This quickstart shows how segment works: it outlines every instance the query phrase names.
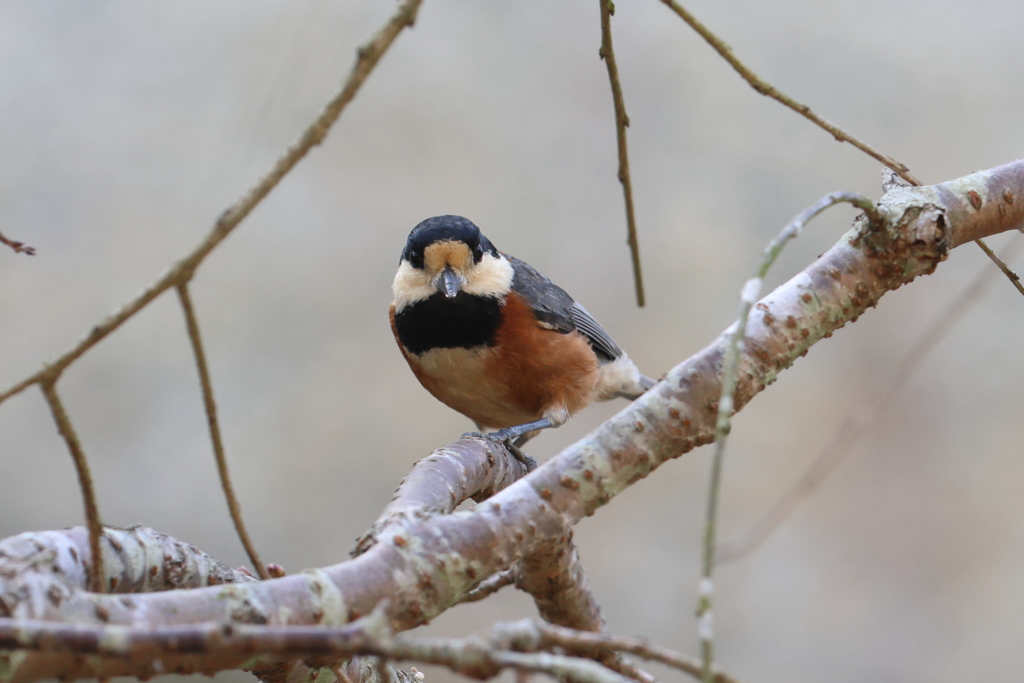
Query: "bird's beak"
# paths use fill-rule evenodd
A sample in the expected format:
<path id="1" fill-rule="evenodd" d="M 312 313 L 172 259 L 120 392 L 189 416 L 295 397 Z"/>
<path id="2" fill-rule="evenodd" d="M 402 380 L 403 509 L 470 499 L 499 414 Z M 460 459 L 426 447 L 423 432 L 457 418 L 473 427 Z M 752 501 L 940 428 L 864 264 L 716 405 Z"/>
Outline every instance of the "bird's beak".
<path id="1" fill-rule="evenodd" d="M 450 299 L 455 298 L 465 281 L 463 277 L 459 274 L 450 266 L 446 266 L 435 280 L 435 285 L 439 291 L 443 292 L 446 298 Z"/>

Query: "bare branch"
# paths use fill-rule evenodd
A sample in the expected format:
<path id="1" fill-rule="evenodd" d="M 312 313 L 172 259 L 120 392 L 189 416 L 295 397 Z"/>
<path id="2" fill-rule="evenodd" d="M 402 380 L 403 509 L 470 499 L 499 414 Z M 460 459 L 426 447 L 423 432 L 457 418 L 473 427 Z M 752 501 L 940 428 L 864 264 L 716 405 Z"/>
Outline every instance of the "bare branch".
<path id="1" fill-rule="evenodd" d="M 100 545 L 100 538 L 103 532 L 91 472 L 82 446 L 59 397 L 55 385 L 57 377 L 53 375 L 41 383 L 42 390 L 58 428 L 68 447 L 75 466 L 83 499 L 87 524 L 89 532 L 91 555 L 91 570 L 89 588 L 91 592 L 104 592 L 104 563 Z"/>
<path id="2" fill-rule="evenodd" d="M 886 373 L 885 382 L 854 409 L 792 487 L 736 541 L 719 545 L 716 550 L 716 561 L 721 562 L 732 562 L 743 558 L 762 544 L 818 487 L 865 434 L 867 427 L 884 414 L 920 364 L 960 321 L 973 302 L 978 300 L 995 280 L 997 272 L 986 266 L 978 275 L 918 336 L 914 342 L 908 345 L 908 351 L 890 372 Z M 1019 254 L 1024 244 L 1024 238 L 1019 235 L 1003 250 L 1002 257 L 1009 260 Z"/>
<path id="3" fill-rule="evenodd" d="M 800 214 L 783 229 L 764 251 L 753 278 L 747 281 L 742 290 L 739 317 L 730 330 L 723 365 L 722 389 L 718 403 L 714 437 L 715 445 L 708 494 L 702 557 L 702 575 L 698 590 L 698 603 L 696 614 L 699 621 L 699 634 L 702 644 L 703 666 L 702 678 L 705 683 L 712 683 L 713 643 L 713 581 L 718 498 L 727 437 L 731 427 L 738 362 L 751 310 L 757 301 L 765 276 L 788 241 L 798 236 L 808 221 L 827 208 L 841 202 L 848 202 L 862 209 L 867 217 L 869 229 L 877 230 L 883 227 L 883 219 L 871 201 L 853 193 L 836 192 L 828 195 Z"/>
<path id="4" fill-rule="evenodd" d="M 247 531 L 242 517 L 240 505 L 234 492 L 228 469 L 221 436 L 211 381 L 199 330 L 198 323 L 190 296 L 187 282 L 181 282 L 177 286 L 180 302 L 185 316 L 188 333 L 193 350 L 200 381 L 213 450 L 222 487 L 237 534 L 257 573 L 261 579 L 269 579 L 270 575 L 260 559 Z"/>
<path id="5" fill-rule="evenodd" d="M 34 657 L 32 670 L 25 670 L 25 660 L 12 663 L 13 683 L 49 676 L 85 677 L 107 675 L 149 676 L 170 671 L 183 673 L 247 667 L 265 679 L 275 680 L 284 663 L 301 659 L 315 666 L 328 666 L 346 678 L 366 679 L 367 666 L 377 669 L 375 679 L 383 681 L 395 674 L 404 682 L 413 677 L 403 672 L 381 672 L 372 660 L 414 661 L 442 665 L 470 677 L 488 679 L 506 668 L 546 674 L 584 683 L 625 683 L 630 679 L 588 659 L 604 651 L 626 652 L 667 665 L 694 676 L 700 668 L 693 658 L 639 640 L 579 631 L 528 620 L 493 625 L 486 637 L 473 636 L 459 639 L 416 638 L 389 633 L 379 611 L 366 618 L 342 627 L 285 626 L 281 627 L 217 624 L 170 627 L 134 628 L 106 625 L 58 624 L 42 621 L 0 619 L 0 647 L 47 655 Z M 736 683 L 730 676 L 716 671 L 715 683 Z M 330 663 L 358 655 L 344 669 Z M 566 654 L 550 654 L 554 650 L 563 650 Z"/>
<path id="6" fill-rule="evenodd" d="M 43 653 L 47 656 L 7 662 L 11 683 L 57 676 L 76 678 L 127 675 L 146 677 L 167 672 L 185 673 L 244 668 L 258 673 L 265 668 L 276 669 L 281 662 L 300 658 L 320 667 L 356 655 L 369 655 L 378 659 L 377 672 L 381 682 L 391 679 L 390 668 L 383 666 L 387 660 L 407 660 L 441 665 L 474 678 L 490 678 L 506 668 L 543 673 L 579 683 L 628 683 L 629 679 L 593 661 L 542 652 L 513 652 L 505 644 L 506 632 L 496 628 L 490 641 L 477 637 L 461 639 L 421 639 L 390 635 L 379 611 L 364 619 L 339 628 L 299 626 L 274 627 L 222 624 L 201 624 L 192 626 L 137 628 L 0 619 L 0 649 Z"/>
<path id="7" fill-rule="evenodd" d="M 721 382 L 722 361 L 728 337 L 727 332 L 698 354 L 669 371 L 662 382 L 583 439 L 469 511 L 418 518 L 401 514 L 376 533 L 376 543 L 360 556 L 339 565 L 262 582 L 133 596 L 128 603 L 121 597 L 74 592 L 57 606 L 47 606 L 47 618 L 150 628 L 157 624 L 168 627 L 209 623 L 340 626 L 380 608 L 390 631 L 401 631 L 431 620 L 489 577 L 564 535 L 574 524 L 668 460 L 713 439 Z M 815 343 L 873 307 L 884 294 L 934 269 L 955 245 L 1017 227 L 1024 219 L 1024 202 L 1017 202 L 1001 217 L 997 209 L 964 210 L 972 191 L 998 197 L 1005 190 L 1018 194 L 1024 187 L 1024 160 L 933 187 L 894 189 L 877 205 L 885 225 L 872 227 L 863 221 L 809 267 L 760 301 L 751 317 L 738 366 L 735 408 L 739 409 Z M 488 451 L 484 442 L 468 438 L 460 444 L 485 463 Z M 528 666 L 521 662 L 488 660 L 487 666 Z M 366 652 L 396 660 L 396 652 Z"/>
<path id="8" fill-rule="evenodd" d="M 991 250 L 983 240 L 979 239 L 975 242 L 995 264 L 1017 290 L 1024 296 L 1024 286 L 1022 286 L 1019 275 L 1010 269 L 1004 261 Z"/>
<path id="9" fill-rule="evenodd" d="M 681 18 L 720 54 L 749 85 L 759 93 L 772 98 L 801 115 L 828 132 L 839 142 L 847 142 L 893 170 L 913 185 L 921 184 L 909 171 L 907 166 L 867 145 L 816 114 L 807 106 L 796 101 L 759 77 L 736 57 L 731 48 L 713 33 L 675 0 L 660 0 Z"/>
<path id="10" fill-rule="evenodd" d="M 550 623 L 577 630 L 603 632 L 607 629 L 599 604 L 589 585 L 570 530 L 564 535 L 543 544 L 538 549 L 515 564 L 513 570 L 516 587 L 532 596 L 542 619 Z M 593 658 L 612 670 L 645 683 L 653 683 L 653 677 L 627 663 L 614 651 L 602 650 L 594 653 Z"/>
<path id="11" fill-rule="evenodd" d="M 188 254 L 172 266 L 156 281 L 135 298 L 92 328 L 89 333 L 69 350 L 45 364 L 40 370 L 0 393 L 0 403 L 30 386 L 56 375 L 165 291 L 189 280 L 196 269 L 209 254 L 270 192 L 313 147 L 321 143 L 332 126 L 402 29 L 413 25 L 421 0 L 403 0 L 395 14 L 371 39 L 358 50 L 356 63 L 342 87 L 317 118 L 286 151 L 262 179 L 242 197 L 221 214 L 210 233 Z"/>
<path id="12" fill-rule="evenodd" d="M 599 56 L 605 61 L 612 91 L 615 114 L 619 165 L 618 176 L 623 188 L 628 230 L 628 244 L 630 248 L 637 303 L 639 307 L 645 306 L 645 298 L 633 199 L 632 188 L 628 157 L 626 128 L 630 125 L 625 109 L 624 100 L 612 43 L 610 20 L 614 10 L 613 0 L 599 0 L 602 38 Z"/>
<path id="13" fill-rule="evenodd" d="M 518 562 L 514 570 L 516 586 L 533 597 L 541 617 L 548 622 L 573 629 L 598 632 L 604 631 L 606 625 L 599 606 L 588 584 L 571 532 L 542 544 L 540 548 Z"/>

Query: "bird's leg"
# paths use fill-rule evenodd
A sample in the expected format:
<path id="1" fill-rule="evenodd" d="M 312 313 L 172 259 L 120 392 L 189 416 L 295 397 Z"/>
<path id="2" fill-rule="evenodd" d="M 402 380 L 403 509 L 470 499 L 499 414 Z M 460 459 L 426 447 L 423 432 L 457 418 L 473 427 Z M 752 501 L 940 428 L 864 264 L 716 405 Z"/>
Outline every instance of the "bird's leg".
<path id="1" fill-rule="evenodd" d="M 489 440 L 509 443 L 530 432 L 547 428 L 553 428 L 559 425 L 547 418 L 542 419 L 501 429 L 484 435 Z"/>

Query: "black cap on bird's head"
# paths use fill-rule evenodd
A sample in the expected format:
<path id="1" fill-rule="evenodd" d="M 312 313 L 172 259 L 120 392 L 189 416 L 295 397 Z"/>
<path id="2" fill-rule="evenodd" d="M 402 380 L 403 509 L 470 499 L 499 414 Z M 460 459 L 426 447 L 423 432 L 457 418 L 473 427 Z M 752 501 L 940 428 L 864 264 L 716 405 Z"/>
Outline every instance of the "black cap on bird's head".
<path id="1" fill-rule="evenodd" d="M 424 267 L 424 255 L 427 248 L 433 244 L 446 241 L 464 243 L 472 253 L 474 262 L 479 263 L 484 253 L 490 253 L 496 256 L 498 252 L 488 239 L 482 234 L 477 226 L 466 218 L 455 215 L 444 215 L 426 219 L 415 226 L 409 236 L 401 258 L 420 270 Z"/>

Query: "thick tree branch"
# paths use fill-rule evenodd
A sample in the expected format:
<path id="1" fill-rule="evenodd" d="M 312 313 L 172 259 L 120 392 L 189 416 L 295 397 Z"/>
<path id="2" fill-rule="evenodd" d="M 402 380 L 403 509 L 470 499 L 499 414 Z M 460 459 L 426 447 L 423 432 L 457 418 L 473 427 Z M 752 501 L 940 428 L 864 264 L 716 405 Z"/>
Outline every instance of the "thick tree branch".
<path id="1" fill-rule="evenodd" d="M 0 541 L 0 616 L 24 619 L 38 619 L 53 615 L 56 609 L 61 618 L 69 617 L 68 599 L 86 591 L 92 575 L 89 535 L 85 526 L 58 531 L 28 532 Z M 100 581 L 110 594 L 141 593 L 256 581 L 250 574 L 232 569 L 214 560 L 194 547 L 154 530 L 141 527 L 125 529 L 105 527 L 101 538 L 105 572 Z M 104 613 L 103 601 L 83 601 L 78 606 L 102 622 Z"/>
<path id="2" fill-rule="evenodd" d="M 421 624 L 447 609 L 487 577 L 536 552 L 664 462 L 712 439 L 721 385 L 721 366 L 727 335 L 723 334 L 704 350 L 668 372 L 662 382 L 583 439 L 471 510 L 425 516 L 397 515 L 376 532 L 376 543 L 355 559 L 330 567 L 263 582 L 138 595 L 130 599 L 74 591 L 57 605 L 44 603 L 34 618 L 124 625 L 139 630 L 207 623 L 340 626 L 370 613 L 386 599 L 382 612 L 390 630 L 399 631 Z M 937 186 L 894 189 L 877 204 L 885 225 L 872 228 L 864 220 L 805 270 L 758 302 L 751 317 L 738 367 L 735 408 L 739 409 L 815 343 L 857 318 L 887 293 L 934 269 L 956 245 L 1018 227 L 1024 219 L 1024 160 Z M 487 446 L 480 440 L 465 438 L 455 450 L 475 462 L 487 462 Z M 451 492 L 438 491 L 429 504 L 450 508 Z M 24 680 L 16 667 L 12 676 Z"/>
<path id="3" fill-rule="evenodd" d="M 543 543 L 537 550 L 517 563 L 514 572 L 516 586 L 533 597 L 541 617 L 549 623 L 579 630 L 599 632 L 605 630 L 605 622 L 598 604 L 589 587 L 570 531 L 562 536 Z"/>
<path id="4" fill-rule="evenodd" d="M 393 522 L 401 518 L 424 519 L 432 515 L 450 513 L 467 500 L 481 502 L 527 474 L 526 466 L 497 443 L 483 439 L 465 438 L 436 450 L 429 456 L 415 463 L 412 470 L 401 483 L 389 503 L 372 528 L 359 538 L 353 556 L 361 554 L 375 544 L 377 533 Z"/>

